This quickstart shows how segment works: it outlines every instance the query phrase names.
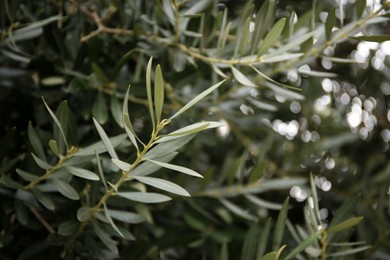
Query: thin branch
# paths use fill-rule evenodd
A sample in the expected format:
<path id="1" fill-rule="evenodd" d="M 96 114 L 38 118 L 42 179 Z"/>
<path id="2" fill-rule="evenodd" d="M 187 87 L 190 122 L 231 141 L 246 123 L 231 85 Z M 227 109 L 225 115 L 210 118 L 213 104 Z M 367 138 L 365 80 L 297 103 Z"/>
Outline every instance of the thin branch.
<path id="1" fill-rule="evenodd" d="M 31 212 L 43 226 L 47 229 L 50 234 L 54 234 L 55 232 L 55 230 L 53 228 L 45 219 L 36 209 L 30 206 L 28 206 L 28 207 Z"/>

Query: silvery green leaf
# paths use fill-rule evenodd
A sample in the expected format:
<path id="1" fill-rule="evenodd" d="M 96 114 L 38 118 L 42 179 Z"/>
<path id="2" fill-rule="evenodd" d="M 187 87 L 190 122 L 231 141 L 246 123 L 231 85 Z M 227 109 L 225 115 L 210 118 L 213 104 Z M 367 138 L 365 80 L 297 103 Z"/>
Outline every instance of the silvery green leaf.
<path id="1" fill-rule="evenodd" d="M 33 157 L 33 158 L 39 167 L 45 170 L 47 170 L 53 168 L 53 166 L 49 164 L 45 161 L 36 156 L 35 154 L 31 153 Z"/>
<path id="2" fill-rule="evenodd" d="M 131 173 L 130 177 L 133 176 L 146 176 L 151 174 L 156 171 L 160 169 L 161 167 L 148 161 L 144 161 L 142 164 L 138 165 L 135 169 L 131 171 Z M 164 162 L 168 162 L 172 160 L 178 153 L 176 152 L 172 152 L 165 155 L 161 156 L 157 158 L 158 160 Z"/>
<path id="3" fill-rule="evenodd" d="M 106 246 L 110 251 L 116 255 L 118 255 L 119 254 L 118 249 L 116 245 L 116 243 L 105 230 L 102 229 L 97 222 L 93 222 L 93 228 L 96 234 L 99 238 Z"/>
<path id="4" fill-rule="evenodd" d="M 304 53 L 283 53 L 285 54 L 275 55 L 277 56 L 271 55 L 263 56 L 261 62 L 262 63 L 274 63 L 289 60 L 293 60 L 298 58 L 304 55 Z"/>
<path id="5" fill-rule="evenodd" d="M 133 176 L 133 178 L 147 185 L 153 186 L 153 187 L 173 193 L 178 195 L 190 197 L 191 195 L 184 189 L 178 185 L 169 181 L 162 179 L 153 177 L 137 176 Z"/>
<path id="6" fill-rule="evenodd" d="M 51 198 L 47 195 L 43 193 L 39 190 L 35 188 L 35 189 L 32 190 L 36 198 L 43 206 L 52 211 L 56 210 L 55 209 L 55 204 Z"/>
<path id="7" fill-rule="evenodd" d="M 263 77 L 270 82 L 274 84 L 275 84 L 275 88 L 277 88 L 279 86 L 283 88 L 289 89 L 300 90 L 302 90 L 296 87 L 295 87 L 280 83 L 274 80 L 263 73 L 256 68 L 257 67 L 251 66 L 254 71 L 258 74 Z M 274 92 L 276 91 L 273 88 Z M 284 93 L 283 90 L 282 93 Z M 292 93 L 294 93 L 293 91 Z"/>
<path id="8" fill-rule="evenodd" d="M 80 150 L 75 153 L 74 156 L 90 156 L 95 154 L 95 150 L 97 154 L 103 153 L 103 152 L 107 151 L 107 149 L 104 144 L 103 141 L 99 141 L 95 143 L 84 148 L 80 148 Z M 111 143 L 113 147 L 117 147 L 118 145 L 122 144 L 124 140 L 125 140 L 127 135 L 125 134 L 120 134 L 120 135 L 110 138 L 109 139 L 110 144 Z"/>
<path id="9" fill-rule="evenodd" d="M 16 171 L 21 178 L 25 180 L 30 182 L 33 181 L 38 178 L 38 176 L 22 170 L 18 168 L 17 167 Z"/>
<path id="10" fill-rule="evenodd" d="M 70 173 L 78 177 L 90 180 L 98 181 L 99 179 L 98 175 L 97 175 L 93 172 L 85 169 L 71 166 L 66 166 L 66 170 Z"/>
<path id="11" fill-rule="evenodd" d="M 201 12 L 204 10 L 209 6 L 211 2 L 208 0 L 199 0 L 187 10 L 183 13 L 183 16 L 191 16 Z"/>
<path id="12" fill-rule="evenodd" d="M 166 142 L 160 143 L 145 154 L 144 158 L 147 159 L 155 159 L 162 156 L 169 154 L 176 151 L 177 150 L 182 147 L 190 141 L 192 140 L 195 135 L 196 134 L 191 134 L 193 135 L 188 135 Z"/>
<path id="13" fill-rule="evenodd" d="M 108 190 L 107 184 L 105 179 L 100 158 L 97 152 L 95 153 L 96 163 L 98 170 L 101 181 L 102 182 L 104 186 L 106 191 Z"/>
<path id="14" fill-rule="evenodd" d="M 28 127 L 28 136 L 31 144 L 38 157 L 44 159 L 42 160 L 46 160 L 46 158 L 41 142 L 39 137 L 36 131 L 33 127 L 31 123 L 32 122 L 29 122 Z"/>
<path id="15" fill-rule="evenodd" d="M 118 159 L 111 159 L 112 161 L 117 167 L 123 171 L 128 172 L 131 168 L 132 165 L 126 162 L 122 161 Z"/>
<path id="16" fill-rule="evenodd" d="M 279 210 L 282 208 L 282 204 L 272 202 L 264 200 L 250 194 L 245 194 L 244 196 L 251 202 L 256 205 L 260 207 L 272 210 Z"/>
<path id="17" fill-rule="evenodd" d="M 266 81 L 265 86 L 271 89 L 275 94 L 283 97 L 289 100 L 304 100 L 305 98 L 303 95 L 284 88 L 282 88 L 275 84 L 270 82 L 267 82 Z"/>
<path id="18" fill-rule="evenodd" d="M 338 257 L 345 256 L 358 253 L 359 252 L 364 251 L 371 248 L 373 246 L 367 245 L 369 246 L 364 246 L 352 248 L 340 251 L 335 253 L 330 253 L 326 255 L 329 257 Z"/>
<path id="19" fill-rule="evenodd" d="M 62 137 L 62 139 L 64 142 L 66 146 L 66 148 L 69 148 L 69 146 L 67 142 L 65 133 L 60 122 L 57 117 L 50 108 L 47 104 L 45 100 L 42 98 L 43 101 L 45 106 L 47 109 L 52 118 L 55 123 L 55 124 L 58 128 Z"/>
<path id="20" fill-rule="evenodd" d="M 155 115 L 153 105 L 152 97 L 151 82 L 151 75 L 152 63 L 153 57 L 151 57 L 148 62 L 147 66 L 146 75 L 146 84 L 147 96 L 149 111 L 152 123 L 153 129 L 157 128 L 156 127 L 155 119 Z"/>
<path id="21" fill-rule="evenodd" d="M 175 171 L 181 172 L 185 174 L 197 177 L 203 178 L 204 177 L 195 171 L 191 169 L 185 167 L 172 164 L 161 162 L 149 159 L 146 159 L 149 161 L 159 166 Z"/>
<path id="22" fill-rule="evenodd" d="M 110 107 L 111 113 L 116 123 L 122 128 L 124 128 L 124 126 L 122 118 L 122 113 L 120 105 L 118 99 L 115 95 L 116 94 L 112 94 L 110 100 Z"/>
<path id="23" fill-rule="evenodd" d="M 267 34 L 265 38 L 261 43 L 259 47 L 257 55 L 260 56 L 264 53 L 274 44 L 281 34 L 284 28 L 286 20 L 286 18 L 282 18 L 277 22 L 275 24 L 271 29 L 269 33 Z"/>
<path id="24" fill-rule="evenodd" d="M 205 122 L 201 122 L 190 125 L 177 130 L 170 133 L 158 139 L 155 143 L 160 143 L 176 139 L 181 137 L 187 135 L 193 134 L 203 130 L 208 129 L 220 127 L 226 125 L 224 124 L 219 122 L 211 121 L 207 121 Z"/>
<path id="25" fill-rule="evenodd" d="M 111 226 L 120 236 L 120 237 L 124 238 L 124 236 L 118 228 L 112 219 L 108 211 L 108 209 L 105 203 L 103 203 L 103 205 L 105 216 L 108 221 L 108 222 Z"/>
<path id="26" fill-rule="evenodd" d="M 80 222 L 84 222 L 85 221 L 90 217 L 91 213 L 91 208 L 87 207 L 82 207 L 77 210 L 77 218 Z"/>
<path id="27" fill-rule="evenodd" d="M 248 220 L 255 221 L 257 220 L 257 217 L 249 213 L 247 210 L 240 207 L 227 200 L 222 198 L 218 200 L 229 210 L 236 215 Z"/>
<path id="28" fill-rule="evenodd" d="M 118 157 L 110 141 L 110 140 L 105 132 L 98 122 L 93 118 L 94 123 L 97 130 L 103 142 L 103 143 L 111 157 L 111 158 L 116 159 L 118 159 Z"/>
<path id="29" fill-rule="evenodd" d="M 314 32 L 310 32 L 302 35 L 293 35 L 292 40 L 273 51 L 268 55 L 266 56 L 270 58 L 271 57 L 280 55 L 289 51 L 297 47 L 298 47 L 306 41 L 313 36 Z"/>
<path id="30" fill-rule="evenodd" d="M 160 65 L 157 65 L 155 73 L 154 88 L 154 103 L 156 111 L 156 118 L 158 124 L 161 120 L 161 116 L 164 102 L 164 80 L 162 74 Z"/>
<path id="31" fill-rule="evenodd" d="M 146 192 L 119 192 L 115 194 L 126 199 L 138 202 L 145 203 L 158 203 L 165 202 L 171 200 L 171 198 L 165 195 L 160 194 L 156 193 Z"/>
<path id="32" fill-rule="evenodd" d="M 246 99 L 253 105 L 257 107 L 258 108 L 265 110 L 275 112 L 273 111 L 277 111 L 277 107 L 275 105 L 271 104 L 261 101 L 251 98 Z"/>
<path id="33" fill-rule="evenodd" d="M 231 68 L 234 78 L 241 84 L 245 86 L 256 87 L 256 85 L 248 78 L 242 73 L 234 67 L 232 65 Z"/>
<path id="34" fill-rule="evenodd" d="M 145 218 L 141 215 L 134 213 L 126 211 L 122 211 L 109 209 L 107 211 L 110 216 L 114 219 L 127 223 L 132 224 L 136 224 L 141 223 L 145 221 Z"/>
<path id="35" fill-rule="evenodd" d="M 57 143 L 54 139 L 51 139 L 49 142 L 49 146 L 52 152 L 59 158 L 61 157 Z"/>
<path id="36" fill-rule="evenodd" d="M 92 108 L 92 114 L 95 119 L 101 124 L 105 124 L 107 122 L 108 118 L 108 113 L 107 106 L 105 100 L 101 91 L 99 91 L 96 96 Z"/>
<path id="37" fill-rule="evenodd" d="M 202 99 L 206 96 L 212 92 L 225 82 L 227 80 L 224 80 L 212 86 L 201 93 L 199 94 L 190 101 L 185 105 L 170 118 L 171 120 L 178 116 L 187 110 Z"/>
<path id="38" fill-rule="evenodd" d="M 80 199 L 79 195 L 75 189 L 70 185 L 66 182 L 58 178 L 52 178 L 51 181 L 54 185 L 58 192 L 59 192 L 66 197 L 72 200 L 78 200 Z"/>

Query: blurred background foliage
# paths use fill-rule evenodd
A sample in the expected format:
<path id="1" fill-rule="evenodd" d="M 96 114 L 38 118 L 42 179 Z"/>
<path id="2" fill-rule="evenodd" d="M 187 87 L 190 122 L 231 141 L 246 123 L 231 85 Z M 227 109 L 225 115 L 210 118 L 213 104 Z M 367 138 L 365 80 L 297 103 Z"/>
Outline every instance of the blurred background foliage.
<path id="1" fill-rule="evenodd" d="M 39 1 L 5 0 L 0 2 L 0 196 L 1 200 L 0 255 L 2 259 L 54 259 L 58 258 L 149 259 L 262 259 L 294 258 L 301 259 L 390 259 L 390 254 L 390 98 L 390 52 L 389 1 L 360 1 L 231 1 L 203 0 L 199 1 L 85 0 L 49 0 Z M 81 196 L 81 201 L 70 200 L 55 192 L 44 190 L 55 206 L 39 205 L 25 188 L 29 182 L 15 169 L 23 169 L 40 177 L 42 171 L 31 155 L 32 151 L 54 165 L 57 159 L 48 142 L 54 138 L 62 155 L 69 152 L 61 140 L 60 133 L 41 97 L 60 119 L 70 145 L 81 149 L 101 140 L 92 123 L 92 116 L 101 124 L 110 138 L 123 133 L 121 110 L 127 88 L 130 83 L 129 109 L 135 133 L 146 143 L 153 127 L 148 112 L 145 74 L 150 56 L 155 64 L 160 64 L 165 80 L 165 103 L 162 116 L 169 117 L 197 94 L 224 78 L 229 78 L 220 88 L 169 126 L 169 131 L 203 120 L 220 121 L 226 126 L 201 133 L 181 150 L 173 161 L 200 172 L 205 178 L 197 180 L 161 169 L 157 175 L 180 185 L 191 193 L 192 198 L 174 197 L 173 201 L 148 205 L 115 199 L 113 206 L 137 212 L 146 222 L 120 225 L 131 233 L 126 239 L 117 237 L 106 228 L 110 242 L 86 229 L 82 239 L 70 248 L 69 239 L 78 229 L 76 214 L 83 201 L 96 201 L 102 193 L 102 186 L 79 179 L 67 180 Z M 137 156 L 124 140 L 116 149 L 121 157 L 131 161 Z M 117 170 L 111 166 L 108 155 L 101 154 L 105 176 L 113 176 Z M 98 172 L 95 156 L 79 163 L 80 167 Z M 34 136 L 43 144 L 42 152 L 37 151 Z M 109 245 L 113 241 L 119 253 Z"/>

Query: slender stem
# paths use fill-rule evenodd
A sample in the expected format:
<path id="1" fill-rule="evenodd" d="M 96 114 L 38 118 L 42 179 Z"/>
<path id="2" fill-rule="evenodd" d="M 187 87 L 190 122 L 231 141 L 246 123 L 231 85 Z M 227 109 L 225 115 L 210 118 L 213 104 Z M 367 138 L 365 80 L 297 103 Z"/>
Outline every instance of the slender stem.
<path id="1" fill-rule="evenodd" d="M 320 243 L 321 243 L 321 258 L 322 260 L 326 260 L 327 256 L 326 257 L 327 241 L 327 231 L 325 227 L 324 226 L 324 231 L 323 231 Z"/>
<path id="2" fill-rule="evenodd" d="M 66 155 L 60 159 L 56 165 L 46 171 L 44 175 L 40 176 L 36 179 L 32 181 L 28 184 L 23 187 L 22 189 L 26 190 L 33 189 L 35 186 L 44 181 L 55 172 L 60 169 L 64 165 L 66 161 L 72 157 L 74 153 L 78 152 L 78 148 L 72 146 L 68 151 Z"/>

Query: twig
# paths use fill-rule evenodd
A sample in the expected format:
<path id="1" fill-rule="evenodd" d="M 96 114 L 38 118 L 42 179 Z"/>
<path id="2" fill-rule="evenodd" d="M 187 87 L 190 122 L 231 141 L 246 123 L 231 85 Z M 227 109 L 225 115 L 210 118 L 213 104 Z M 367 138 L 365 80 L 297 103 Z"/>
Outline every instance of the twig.
<path id="1" fill-rule="evenodd" d="M 34 208 L 30 206 L 28 206 L 28 207 L 31 212 L 43 226 L 47 229 L 50 234 L 54 234 L 55 232 L 55 231 L 50 225 L 38 211 Z"/>

